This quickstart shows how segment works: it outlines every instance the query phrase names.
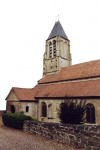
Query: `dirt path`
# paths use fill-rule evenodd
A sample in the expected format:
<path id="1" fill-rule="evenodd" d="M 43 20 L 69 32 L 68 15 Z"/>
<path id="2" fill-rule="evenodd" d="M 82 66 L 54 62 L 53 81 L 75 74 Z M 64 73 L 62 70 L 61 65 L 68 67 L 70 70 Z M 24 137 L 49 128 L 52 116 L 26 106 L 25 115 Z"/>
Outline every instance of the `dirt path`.
<path id="1" fill-rule="evenodd" d="M 9 128 L 3 126 L 1 120 L 0 123 L 1 121 L 0 126 L 0 150 L 77 150 L 64 144 L 58 143 L 52 140 L 48 139 L 38 136 L 27 133 L 25 133 L 22 131 L 17 130 Z"/>

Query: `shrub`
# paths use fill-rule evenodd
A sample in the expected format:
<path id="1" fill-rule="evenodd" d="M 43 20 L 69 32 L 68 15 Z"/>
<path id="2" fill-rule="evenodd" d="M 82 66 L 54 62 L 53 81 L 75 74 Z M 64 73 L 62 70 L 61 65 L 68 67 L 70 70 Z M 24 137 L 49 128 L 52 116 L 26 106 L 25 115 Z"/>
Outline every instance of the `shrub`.
<path id="1" fill-rule="evenodd" d="M 84 123 L 85 117 L 84 118 L 85 110 L 85 101 L 79 101 L 81 102 L 77 101 L 69 100 L 70 101 L 66 101 L 60 105 L 60 109 L 58 111 L 58 115 L 60 119 L 61 123 L 76 124 L 80 124 Z"/>
<path id="2" fill-rule="evenodd" d="M 4 125 L 10 127 L 18 129 L 23 129 L 24 120 L 31 120 L 33 119 L 29 116 L 27 116 L 21 113 L 4 113 L 2 116 L 2 120 Z"/>

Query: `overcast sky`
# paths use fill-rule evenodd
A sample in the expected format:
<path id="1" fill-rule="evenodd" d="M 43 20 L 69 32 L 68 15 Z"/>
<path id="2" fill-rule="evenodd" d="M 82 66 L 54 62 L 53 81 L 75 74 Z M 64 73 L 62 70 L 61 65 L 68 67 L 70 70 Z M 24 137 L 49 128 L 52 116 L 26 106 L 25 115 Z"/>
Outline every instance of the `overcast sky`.
<path id="1" fill-rule="evenodd" d="M 48 37 L 55 23 L 57 17 L 59 14 L 59 19 L 69 39 L 71 44 L 72 64 L 75 64 L 93 60 L 100 59 L 100 0 L 0 0 L 0 109 L 5 109 L 5 99 L 11 88 L 14 87 L 32 88 L 42 76 L 42 70 L 43 66 L 42 64 L 43 56 L 45 49 L 45 41 Z"/>

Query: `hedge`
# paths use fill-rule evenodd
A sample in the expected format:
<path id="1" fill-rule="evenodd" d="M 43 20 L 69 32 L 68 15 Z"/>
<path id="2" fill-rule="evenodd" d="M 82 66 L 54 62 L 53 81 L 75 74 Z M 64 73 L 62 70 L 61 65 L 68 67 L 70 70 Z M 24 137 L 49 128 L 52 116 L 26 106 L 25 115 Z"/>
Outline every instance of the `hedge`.
<path id="1" fill-rule="evenodd" d="M 18 129 L 23 129 L 24 120 L 32 120 L 32 117 L 24 115 L 25 114 L 19 113 L 4 113 L 2 116 L 2 120 L 4 125 L 10 127 Z"/>

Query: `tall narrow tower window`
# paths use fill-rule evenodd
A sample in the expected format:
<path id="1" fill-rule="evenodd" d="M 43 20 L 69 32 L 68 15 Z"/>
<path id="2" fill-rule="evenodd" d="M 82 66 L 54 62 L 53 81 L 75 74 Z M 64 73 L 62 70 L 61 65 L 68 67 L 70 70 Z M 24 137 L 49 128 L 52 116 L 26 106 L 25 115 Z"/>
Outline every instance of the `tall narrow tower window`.
<path id="1" fill-rule="evenodd" d="M 53 44 L 53 56 L 56 57 L 56 41 L 54 39 Z"/>
<path id="2" fill-rule="evenodd" d="M 49 58 L 53 57 L 52 56 L 52 43 L 50 41 L 49 46 Z"/>

